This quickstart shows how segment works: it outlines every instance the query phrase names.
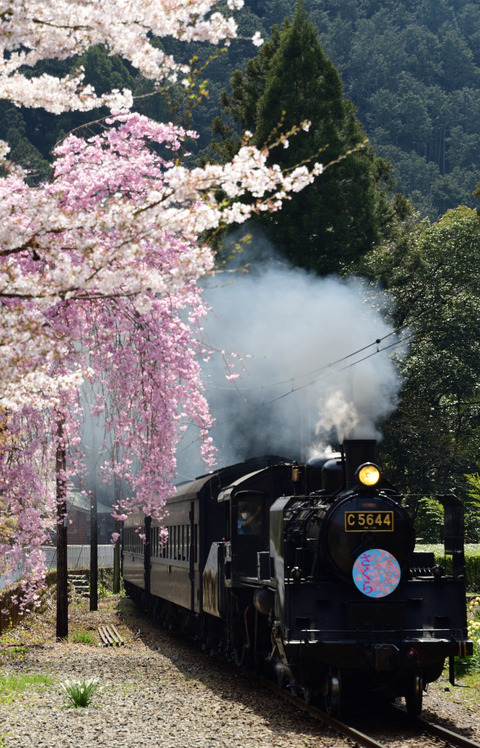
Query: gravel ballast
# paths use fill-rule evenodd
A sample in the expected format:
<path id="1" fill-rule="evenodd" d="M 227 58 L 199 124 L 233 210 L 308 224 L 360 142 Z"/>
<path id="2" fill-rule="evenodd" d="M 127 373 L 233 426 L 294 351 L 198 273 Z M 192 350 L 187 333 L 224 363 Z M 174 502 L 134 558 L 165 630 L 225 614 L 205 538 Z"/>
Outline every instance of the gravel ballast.
<path id="1" fill-rule="evenodd" d="M 88 610 L 88 603 L 70 605 L 69 628 L 70 642 L 56 642 L 54 610 L 48 610 L 42 615 L 31 615 L 23 625 L 0 636 L 0 675 L 41 674 L 51 677 L 51 683 L 43 689 L 35 687 L 5 703 L 0 694 L 0 745 L 5 748 L 89 748 L 95 746 L 105 748 L 248 748 L 271 747 L 282 748 L 345 747 L 345 740 L 298 709 L 285 703 L 252 680 L 248 673 L 196 649 L 187 642 L 159 629 L 146 619 L 138 616 L 127 598 L 106 598 L 95 613 Z M 480 727 L 476 704 L 458 703 L 451 690 L 444 699 L 442 689 L 449 686 L 443 680 L 425 695 L 424 704 L 427 716 L 436 715 L 450 725 L 469 725 L 473 737 L 480 741 Z M 99 688 L 90 707 L 76 709 L 69 706 L 61 685 L 65 681 L 98 678 Z M 121 648 L 100 646 L 97 626 L 115 624 L 126 642 Z M 88 631 L 94 638 L 93 644 L 73 643 L 74 633 L 79 630 Z"/>

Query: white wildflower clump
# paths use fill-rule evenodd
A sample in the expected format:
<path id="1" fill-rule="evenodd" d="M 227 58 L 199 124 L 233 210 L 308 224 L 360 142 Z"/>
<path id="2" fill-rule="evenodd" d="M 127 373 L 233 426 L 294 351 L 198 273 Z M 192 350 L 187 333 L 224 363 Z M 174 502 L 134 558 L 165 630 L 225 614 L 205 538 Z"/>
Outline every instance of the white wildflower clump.
<path id="1" fill-rule="evenodd" d="M 92 702 L 94 695 L 100 690 L 98 678 L 96 678 L 73 681 L 68 680 L 61 684 L 61 688 L 67 699 L 70 705 L 76 708 L 84 708 L 89 706 Z"/>

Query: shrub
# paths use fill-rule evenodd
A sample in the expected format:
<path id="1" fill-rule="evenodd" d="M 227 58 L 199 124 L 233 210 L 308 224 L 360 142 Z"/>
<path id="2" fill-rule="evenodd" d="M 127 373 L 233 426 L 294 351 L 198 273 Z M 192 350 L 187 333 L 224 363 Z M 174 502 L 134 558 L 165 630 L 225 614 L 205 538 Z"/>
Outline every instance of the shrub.
<path id="1" fill-rule="evenodd" d="M 466 586 L 467 592 L 480 592 L 480 544 L 465 544 L 465 551 L 466 577 Z M 417 546 L 418 550 L 433 552 L 435 557 L 435 563 L 444 568 L 447 575 L 452 573 L 452 557 L 444 555 L 444 547 L 440 544 L 423 544 Z"/>

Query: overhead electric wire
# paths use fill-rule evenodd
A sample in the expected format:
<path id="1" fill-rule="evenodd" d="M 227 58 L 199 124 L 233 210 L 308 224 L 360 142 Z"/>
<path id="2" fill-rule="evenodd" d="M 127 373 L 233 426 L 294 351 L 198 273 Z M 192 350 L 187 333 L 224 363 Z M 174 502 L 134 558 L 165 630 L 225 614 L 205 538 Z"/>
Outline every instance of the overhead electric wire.
<path id="1" fill-rule="evenodd" d="M 334 369 L 337 365 L 356 356 L 375 345 L 378 346 L 387 338 L 398 333 L 394 330 L 357 350 L 329 363 L 305 373 L 267 384 L 259 385 L 254 385 L 242 387 L 237 387 L 237 391 L 248 391 L 252 389 L 260 389 L 278 386 L 292 382 L 328 370 L 343 371 L 345 367 L 341 369 Z M 413 336 L 409 335 L 407 338 L 403 338 L 391 345 L 376 351 L 368 356 L 351 364 L 353 365 L 369 358 L 373 355 L 394 346 L 398 345 L 405 340 Z M 231 391 L 230 387 L 213 386 L 213 389 Z"/>
<path id="2" fill-rule="evenodd" d="M 284 393 L 260 404 L 256 404 L 257 409 L 265 408 L 273 403 L 314 384 L 332 374 L 349 369 L 364 361 L 385 351 L 398 346 L 416 335 L 411 333 L 404 337 L 397 340 L 384 348 L 376 350 L 370 354 L 339 369 L 333 368 L 339 363 L 341 363 L 370 348 L 374 345 L 378 346 L 381 341 L 398 333 L 394 330 L 352 353 L 345 356 L 310 373 L 327 372 L 323 375 L 307 383 L 291 389 Z M 239 393 L 251 389 L 261 389 L 266 386 L 275 386 L 273 385 L 259 385 L 248 388 L 236 388 Z M 309 373 L 277 383 L 277 385 L 303 378 Z M 189 447 L 201 438 L 199 436 L 190 442 Z M 226 389 L 232 392 L 232 388 L 215 388 L 218 389 Z M 195 425 L 191 422 L 188 426 Z"/>
<path id="3" fill-rule="evenodd" d="M 336 363 L 351 357 L 345 357 L 334 364 L 323 367 L 324 371 L 328 369 L 328 372 L 312 381 L 292 389 L 287 392 L 264 403 L 260 407 L 264 407 L 285 397 L 293 393 L 313 385 L 332 374 L 341 372 L 349 369 L 385 351 L 398 346 L 406 340 L 409 339 L 415 335 L 413 333 L 408 336 L 397 341 L 381 349 L 378 349 L 370 354 L 362 358 L 352 362 L 345 366 L 333 369 Z M 357 353 L 370 347 L 376 343 L 373 343 L 357 352 Z M 300 377 L 295 378 L 299 379 Z"/>

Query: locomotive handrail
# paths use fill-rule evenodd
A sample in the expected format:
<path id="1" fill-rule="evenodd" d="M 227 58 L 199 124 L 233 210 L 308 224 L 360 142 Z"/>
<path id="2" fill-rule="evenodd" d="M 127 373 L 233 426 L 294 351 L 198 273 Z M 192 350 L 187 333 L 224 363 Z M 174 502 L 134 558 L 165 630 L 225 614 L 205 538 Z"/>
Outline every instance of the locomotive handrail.
<path id="1" fill-rule="evenodd" d="M 459 629 L 438 629 L 431 627 L 432 628 L 413 629 L 399 628 L 395 629 L 387 628 L 383 629 L 377 628 L 373 631 L 358 629 L 299 629 L 301 634 L 310 635 L 321 635 L 317 643 L 327 643 L 330 641 L 349 641 L 354 642 L 384 635 L 392 639 L 396 636 L 404 640 L 407 639 L 410 643 L 415 642 L 419 642 L 424 640 L 429 642 L 436 641 L 457 643 L 465 641 L 465 634 Z M 313 644 L 316 642 L 309 639 L 309 644 Z"/>
<path id="2" fill-rule="evenodd" d="M 449 639 L 454 635 L 460 635 L 460 639 L 464 637 L 460 629 L 440 629 L 432 627 L 426 628 L 414 628 L 410 629 L 402 627 L 397 629 L 389 628 L 383 628 L 376 627 L 375 630 L 371 632 L 367 629 L 331 629 L 299 629 L 304 632 L 328 634 L 333 632 L 336 634 L 346 634 L 353 636 L 360 633 L 366 635 L 370 633 L 385 633 L 393 634 L 401 632 L 403 634 L 407 633 L 412 634 L 423 634 L 435 632 L 442 635 L 438 638 L 445 638 L 447 635 Z"/>

